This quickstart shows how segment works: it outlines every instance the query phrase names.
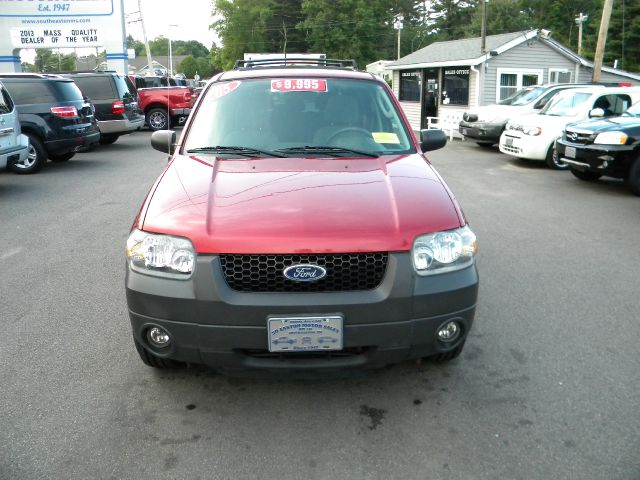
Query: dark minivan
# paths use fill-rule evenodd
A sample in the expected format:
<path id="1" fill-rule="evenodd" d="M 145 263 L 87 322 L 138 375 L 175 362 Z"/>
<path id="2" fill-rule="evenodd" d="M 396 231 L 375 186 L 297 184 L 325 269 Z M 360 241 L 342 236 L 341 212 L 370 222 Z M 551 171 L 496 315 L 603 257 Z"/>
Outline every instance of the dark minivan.
<path id="1" fill-rule="evenodd" d="M 85 97 L 88 97 L 95 107 L 95 114 L 100 132 L 100 143 L 104 145 L 114 143 L 122 135 L 128 134 L 139 129 L 144 125 L 145 119 L 138 107 L 137 97 L 130 89 L 126 77 L 115 72 L 83 72 L 66 74 L 64 76 L 73 79 Z"/>
<path id="2" fill-rule="evenodd" d="M 78 151 L 92 146 L 98 143 L 100 136 L 92 107 L 72 80 L 58 75 L 44 74 L 16 74 L 2 73 L 0 79 L 12 97 L 17 107 L 22 133 L 28 136 L 30 144 L 28 158 L 17 166 L 15 170 L 21 173 L 33 173 L 41 169 L 48 158 L 55 162 L 67 161 Z"/>

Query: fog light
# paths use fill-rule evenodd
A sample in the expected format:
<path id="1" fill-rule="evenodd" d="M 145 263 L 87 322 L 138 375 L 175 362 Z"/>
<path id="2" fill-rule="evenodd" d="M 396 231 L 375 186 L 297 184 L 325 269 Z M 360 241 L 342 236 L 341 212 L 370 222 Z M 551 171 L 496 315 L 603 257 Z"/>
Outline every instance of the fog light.
<path id="1" fill-rule="evenodd" d="M 450 321 L 441 326 L 437 333 L 438 339 L 444 342 L 450 343 L 456 340 L 460 335 L 461 329 L 458 323 L 454 321 Z"/>
<path id="2" fill-rule="evenodd" d="M 159 327 L 151 327 L 147 332 L 147 337 L 150 342 L 153 346 L 161 348 L 169 345 L 170 339 L 169 333 L 165 330 Z"/>

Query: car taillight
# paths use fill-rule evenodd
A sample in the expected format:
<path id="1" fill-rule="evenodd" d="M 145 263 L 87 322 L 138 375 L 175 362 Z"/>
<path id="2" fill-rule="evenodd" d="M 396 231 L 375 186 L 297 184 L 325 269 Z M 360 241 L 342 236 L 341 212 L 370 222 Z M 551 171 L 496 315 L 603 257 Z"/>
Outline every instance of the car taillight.
<path id="1" fill-rule="evenodd" d="M 78 117 L 78 112 L 75 106 L 66 106 L 64 107 L 51 107 L 50 110 L 53 115 L 60 117 L 70 118 L 74 118 Z"/>
<path id="2" fill-rule="evenodd" d="M 123 114 L 125 113 L 125 109 L 124 102 L 122 101 L 116 101 L 112 103 L 112 114 Z"/>
<path id="3" fill-rule="evenodd" d="M 185 103 L 190 102 L 192 97 L 192 96 L 191 92 L 185 92 L 183 95 L 183 99 Z"/>

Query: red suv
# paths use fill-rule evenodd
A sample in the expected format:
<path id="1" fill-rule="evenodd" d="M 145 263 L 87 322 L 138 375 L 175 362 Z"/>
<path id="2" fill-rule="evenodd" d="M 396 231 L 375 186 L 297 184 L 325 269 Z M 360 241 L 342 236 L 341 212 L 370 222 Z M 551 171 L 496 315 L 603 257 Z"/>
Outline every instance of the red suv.
<path id="1" fill-rule="evenodd" d="M 127 244 L 126 292 L 135 345 L 144 363 L 161 369 L 187 363 L 203 363 L 227 372 L 238 370 L 286 371 L 372 368 L 424 356 L 446 361 L 459 355 L 472 325 L 477 300 L 476 239 L 451 191 L 423 154 L 447 144 L 442 130 L 424 130 L 418 143 L 387 83 L 344 60 L 272 60 L 237 64 L 234 70 L 217 75 L 204 89 L 178 141 L 174 131 L 154 132 L 151 145 L 173 156 L 151 190 L 135 220 Z"/>

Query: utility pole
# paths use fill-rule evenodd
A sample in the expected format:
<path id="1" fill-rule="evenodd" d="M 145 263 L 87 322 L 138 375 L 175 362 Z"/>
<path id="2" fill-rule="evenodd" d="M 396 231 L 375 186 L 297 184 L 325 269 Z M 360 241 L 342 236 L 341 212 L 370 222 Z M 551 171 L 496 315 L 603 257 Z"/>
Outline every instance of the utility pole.
<path id="1" fill-rule="evenodd" d="M 601 72 L 606 41 L 607 32 L 612 11 L 613 0 L 605 0 L 602 15 L 596 50 L 594 60 L 594 67 L 593 71 L 592 82 L 595 83 L 600 81 Z"/>
<path id="2" fill-rule="evenodd" d="M 481 55 L 486 53 L 486 48 L 487 14 L 487 6 L 488 0 L 482 0 L 482 15 L 481 38 Z"/>
<path id="3" fill-rule="evenodd" d="M 583 13 L 580 13 L 578 17 L 575 18 L 575 22 L 578 26 L 578 47 L 577 52 L 579 56 L 581 55 L 582 45 L 583 23 L 588 20 L 588 15 L 584 15 Z"/>
<path id="4" fill-rule="evenodd" d="M 139 12 L 143 35 L 143 39 L 145 44 L 149 72 L 153 75 L 153 70 L 151 53 L 146 34 L 146 31 L 143 16 L 141 4 L 141 0 L 138 0 Z"/>
<path id="5" fill-rule="evenodd" d="M 403 24 L 404 16 L 402 15 L 398 15 L 394 24 L 394 28 L 398 30 L 397 51 L 397 59 L 400 59 L 401 51 L 401 32 L 403 28 Z"/>

